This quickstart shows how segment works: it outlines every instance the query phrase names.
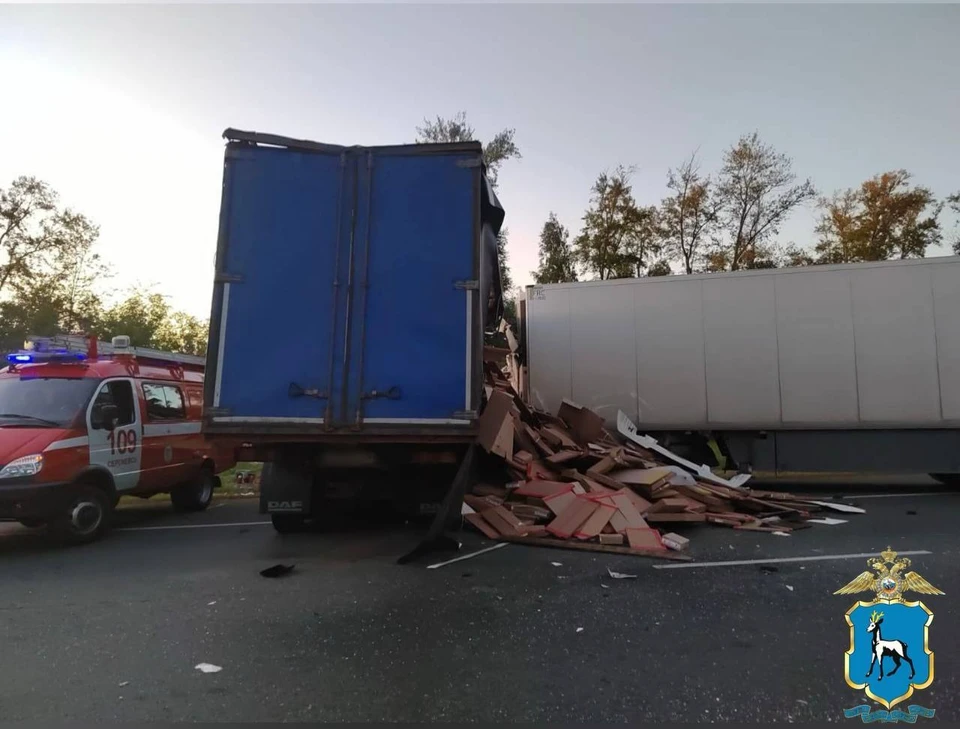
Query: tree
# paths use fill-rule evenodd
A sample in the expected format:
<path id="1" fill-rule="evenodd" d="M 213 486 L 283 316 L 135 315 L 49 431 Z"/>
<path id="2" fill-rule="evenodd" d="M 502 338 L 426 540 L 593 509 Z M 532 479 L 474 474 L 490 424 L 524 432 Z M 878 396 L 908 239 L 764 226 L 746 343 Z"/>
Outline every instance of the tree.
<path id="1" fill-rule="evenodd" d="M 84 331 L 95 323 L 99 315 L 100 302 L 93 285 L 107 274 L 107 269 L 92 249 L 99 233 L 99 229 L 84 216 L 58 206 L 58 194 L 45 183 L 33 177 L 22 176 L 14 180 L 7 189 L 0 189 L 0 323 L 0 339 L 5 347 L 19 347 L 28 335 L 50 335 L 66 331 Z"/>
<path id="2" fill-rule="evenodd" d="M 647 272 L 647 276 L 652 277 L 668 276 L 673 274 L 669 261 L 662 259 L 656 262 L 649 267 Z"/>
<path id="3" fill-rule="evenodd" d="M 954 194 L 949 196 L 946 201 L 951 209 L 956 215 L 960 216 L 960 191 Z M 954 255 L 960 255 L 960 232 L 954 237 L 953 248 Z"/>
<path id="4" fill-rule="evenodd" d="M 927 247 L 938 243 L 942 236 L 938 218 L 943 205 L 937 203 L 929 188 L 910 186 L 911 175 L 906 170 L 897 170 L 878 175 L 862 183 L 860 187 L 836 193 L 832 198 L 820 200 L 821 216 L 816 230 L 819 235 L 816 251 L 820 263 L 840 263 L 924 257 Z"/>
<path id="5" fill-rule="evenodd" d="M 744 136 L 726 152 L 716 188 L 716 197 L 720 226 L 724 235 L 718 242 L 718 248 L 709 255 L 708 268 L 720 265 L 729 270 L 738 270 L 770 258 L 770 241 L 774 239 L 782 223 L 796 207 L 814 198 L 817 193 L 809 179 L 797 185 L 790 158 L 780 153 L 760 140 L 757 132 Z"/>
<path id="6" fill-rule="evenodd" d="M 151 347 L 156 346 L 156 338 L 171 312 L 170 306 L 163 295 L 143 288 L 132 288 L 126 298 L 109 307 L 103 314 L 97 332 L 101 338 L 109 341 L 113 336 L 128 335 L 133 346 Z"/>
<path id="7" fill-rule="evenodd" d="M 513 289 L 513 282 L 509 264 L 509 255 L 507 247 L 509 232 L 508 228 L 504 227 L 499 232 L 497 236 L 497 243 L 498 255 L 501 272 L 501 286 L 504 293 Z"/>
<path id="8" fill-rule="evenodd" d="M 161 349 L 185 354 L 204 355 L 206 351 L 208 332 L 208 323 L 182 311 L 175 311 L 162 323 L 154 337 L 154 345 Z"/>
<path id="9" fill-rule="evenodd" d="M 416 128 L 417 136 L 416 143 L 451 143 L 477 140 L 476 134 L 474 129 L 467 120 L 465 111 L 461 111 L 448 119 L 438 116 L 433 120 L 424 118 L 423 125 Z M 503 163 L 511 159 L 521 159 L 522 155 L 515 141 L 515 128 L 504 128 L 489 141 L 483 145 L 483 160 L 486 167 L 487 178 L 493 188 L 497 188 L 499 171 Z"/>
<path id="10" fill-rule="evenodd" d="M 16 179 L 6 190 L 0 189 L 0 295 L 7 294 L 13 285 L 27 286 L 31 278 L 39 274 L 74 269 L 77 260 L 86 258 L 99 234 L 99 229 L 84 216 L 67 209 L 58 209 L 58 195 L 45 183 L 33 177 L 22 176 Z"/>
<path id="11" fill-rule="evenodd" d="M 687 274 L 693 273 L 695 268 L 701 264 L 704 258 L 704 248 L 717 221 L 718 213 L 716 203 L 712 194 L 710 178 L 701 176 L 695 152 L 676 169 L 668 172 L 668 187 L 673 193 L 662 201 L 660 209 L 661 236 L 667 252 L 681 260 Z"/>
<path id="12" fill-rule="evenodd" d="M 541 231 L 539 249 L 539 265 L 537 270 L 531 273 L 535 282 L 539 284 L 572 282 L 577 280 L 573 252 L 570 246 L 568 230 L 558 221 L 555 214 L 551 212 Z"/>
<path id="13" fill-rule="evenodd" d="M 134 346 L 148 347 L 187 354 L 204 355 L 207 341 L 208 323 L 182 311 L 173 310 L 163 295 L 148 289 L 134 287 L 130 290 L 125 298 L 106 309 L 103 313 L 96 331 L 100 338 L 109 341 L 113 336 L 128 335 Z"/>
<path id="14" fill-rule="evenodd" d="M 655 208 L 639 208 L 633 197 L 629 179 L 631 171 L 621 166 L 612 173 L 602 173 L 593 186 L 589 207 L 583 217 L 583 229 L 574 242 L 574 256 L 583 269 L 601 279 L 642 276 L 649 256 L 659 253 Z"/>

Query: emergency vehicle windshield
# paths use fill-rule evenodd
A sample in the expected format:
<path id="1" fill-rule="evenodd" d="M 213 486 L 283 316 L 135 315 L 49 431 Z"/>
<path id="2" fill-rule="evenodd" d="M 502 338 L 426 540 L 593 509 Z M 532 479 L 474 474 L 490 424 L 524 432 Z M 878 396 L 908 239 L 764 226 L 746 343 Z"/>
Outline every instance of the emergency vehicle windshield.
<path id="1" fill-rule="evenodd" d="M 91 378 L 70 379 L 60 378 L 0 378 L 0 427 L 64 427 L 71 424 L 88 402 L 98 381 Z"/>

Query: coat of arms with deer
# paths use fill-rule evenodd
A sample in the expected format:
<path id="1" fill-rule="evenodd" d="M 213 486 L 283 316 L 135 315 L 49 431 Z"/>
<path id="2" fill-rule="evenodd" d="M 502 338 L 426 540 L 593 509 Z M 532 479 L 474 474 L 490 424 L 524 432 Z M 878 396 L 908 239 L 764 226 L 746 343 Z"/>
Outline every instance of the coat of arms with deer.
<path id="1" fill-rule="evenodd" d="M 929 648 L 929 628 L 934 615 L 921 601 L 906 601 L 903 593 L 910 591 L 931 595 L 945 594 L 916 572 L 910 571 L 911 561 L 888 548 L 880 556 L 866 560 L 869 568 L 833 594 L 875 593 L 874 600 L 857 602 L 846 612 L 846 620 L 851 630 L 850 647 L 845 656 L 845 679 L 852 688 L 865 691 L 866 695 L 889 709 L 910 697 L 915 690 L 926 688 L 932 683 L 934 674 L 934 654 Z M 900 670 L 905 663 L 908 670 Z"/>

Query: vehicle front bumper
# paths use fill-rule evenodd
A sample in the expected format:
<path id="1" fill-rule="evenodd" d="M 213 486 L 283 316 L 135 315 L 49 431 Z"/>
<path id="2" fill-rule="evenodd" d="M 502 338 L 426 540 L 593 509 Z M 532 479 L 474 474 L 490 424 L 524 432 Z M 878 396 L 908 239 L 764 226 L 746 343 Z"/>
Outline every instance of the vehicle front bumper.
<path id="1" fill-rule="evenodd" d="M 48 518 L 67 506 L 68 494 L 67 483 L 36 483 L 26 479 L 10 479 L 8 483 L 0 479 L 0 519 L 41 518 Z"/>

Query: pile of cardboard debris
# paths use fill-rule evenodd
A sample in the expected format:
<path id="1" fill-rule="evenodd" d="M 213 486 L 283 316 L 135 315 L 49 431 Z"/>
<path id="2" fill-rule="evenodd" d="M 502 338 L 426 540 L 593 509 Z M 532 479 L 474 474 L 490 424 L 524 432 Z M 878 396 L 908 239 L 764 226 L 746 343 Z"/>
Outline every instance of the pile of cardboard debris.
<path id="1" fill-rule="evenodd" d="M 810 526 L 807 522 L 812 513 L 827 508 L 854 514 L 863 510 L 840 502 L 812 501 L 786 493 L 747 489 L 748 475 L 726 480 L 662 447 L 655 439 L 638 434 L 634 425 L 621 412 L 618 424 L 619 438 L 605 429 L 603 419 L 592 411 L 565 401 L 555 416 L 527 406 L 495 366 L 487 364 L 487 403 L 479 422 L 478 444 L 502 464 L 501 477 L 486 476 L 464 499 L 463 517 L 488 538 L 536 545 L 682 559 L 690 539 L 672 532 L 686 525 L 708 523 L 737 529 L 784 534 Z"/>

